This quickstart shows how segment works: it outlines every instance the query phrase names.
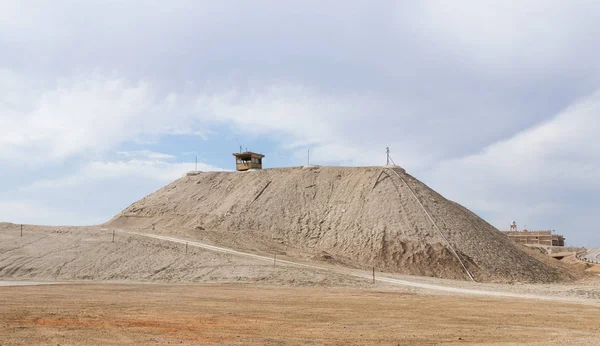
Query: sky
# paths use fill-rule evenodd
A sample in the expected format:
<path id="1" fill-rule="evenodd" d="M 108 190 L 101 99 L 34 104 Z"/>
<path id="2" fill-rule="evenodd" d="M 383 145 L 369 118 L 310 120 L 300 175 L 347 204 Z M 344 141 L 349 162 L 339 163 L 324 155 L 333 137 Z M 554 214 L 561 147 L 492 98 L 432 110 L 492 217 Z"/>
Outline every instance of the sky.
<path id="1" fill-rule="evenodd" d="M 0 221 L 56 225 L 87 225 L 105 222 L 128 205 L 194 169 L 197 155 L 199 171 L 232 170 L 238 146 L 265 154 L 265 167 L 304 166 L 309 149 L 313 165 L 385 165 L 387 145 L 396 164 L 451 200 L 459 202 L 502 230 L 515 220 L 521 228 L 554 230 L 566 236 L 568 245 L 600 247 L 600 230 L 594 213 L 600 210 L 600 13 L 599 1 L 506 0 L 406 1 L 187 1 L 110 1 L 15 1 L 0 1 Z"/>

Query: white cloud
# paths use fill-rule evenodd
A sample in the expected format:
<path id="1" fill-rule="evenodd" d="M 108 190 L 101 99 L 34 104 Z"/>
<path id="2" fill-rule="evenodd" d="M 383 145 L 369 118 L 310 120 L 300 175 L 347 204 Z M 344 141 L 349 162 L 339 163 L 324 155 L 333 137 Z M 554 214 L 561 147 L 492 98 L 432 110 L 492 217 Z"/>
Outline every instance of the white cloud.
<path id="1" fill-rule="evenodd" d="M 0 160 L 11 160 L 36 162 L 40 164 L 59 161 L 82 154 L 103 152 L 116 147 L 124 142 L 139 139 L 145 135 L 180 134 L 197 134 L 201 130 L 192 127 L 192 119 L 185 110 L 190 104 L 186 105 L 186 100 L 172 93 L 162 96 L 155 87 L 144 81 L 132 83 L 124 79 L 96 74 L 83 75 L 58 80 L 56 84 L 48 88 L 39 82 L 28 87 L 24 81 L 30 81 L 30 77 L 3 72 L 5 76 L 10 76 L 4 83 L 0 82 L 0 92 L 3 96 L 0 105 L 0 125 L 4 132 L 0 139 Z M 16 85 L 19 90 L 30 89 L 26 94 L 31 101 L 26 101 L 22 95 L 14 91 Z"/>
<path id="2" fill-rule="evenodd" d="M 335 95 L 319 94 L 312 88 L 287 84 L 262 86 L 248 91 L 233 90 L 222 92 L 203 92 L 197 89 L 194 97 L 189 94 L 164 93 L 147 81 L 133 82 L 96 73 L 61 79 L 55 85 L 38 82 L 29 87 L 29 77 L 3 71 L 10 77 L 10 82 L 0 83 L 0 91 L 6 91 L 0 110 L 0 125 L 6 133 L 0 139 L 0 160 L 10 165 L 11 161 L 41 165 L 60 162 L 70 158 L 105 153 L 126 142 L 143 143 L 154 136 L 169 134 L 179 135 L 184 134 L 197 135 L 206 140 L 208 135 L 214 135 L 208 125 L 221 124 L 233 125 L 235 131 L 253 135 L 270 135 L 281 141 L 283 147 L 289 150 L 312 148 L 316 159 L 338 162 L 373 162 L 368 151 L 355 150 L 362 146 L 361 139 L 372 138 L 369 132 L 379 129 L 386 121 L 391 103 L 374 95 Z M 142 150 L 119 152 L 123 157 L 157 160 L 165 160 L 173 157 Z M 383 148 L 388 144 L 407 145 L 401 141 L 384 141 L 382 137 L 378 147 Z M 27 98 L 13 91 L 15 84 L 28 91 Z M 399 109 L 396 120 L 415 118 Z M 421 165 L 423 159 L 412 161 Z M 359 154 L 350 157 L 352 150 Z"/>
<path id="3" fill-rule="evenodd" d="M 577 66 L 570 66 L 570 70 L 585 68 L 599 57 L 598 50 L 581 55 L 579 51 L 596 39 L 594 20 L 600 10 L 600 3 L 592 1 L 559 1 L 537 0 L 506 1 L 490 0 L 456 1 L 430 0 L 421 2 L 415 14 L 413 23 L 418 30 L 418 35 L 424 40 L 437 42 L 443 50 L 453 51 L 455 59 L 477 65 L 478 73 L 501 75 L 511 71 L 510 78 L 518 78 L 518 75 L 527 76 L 548 74 L 549 69 L 559 69 L 566 64 L 577 62 Z"/>
<path id="4" fill-rule="evenodd" d="M 556 229 L 574 235 L 576 239 L 591 239 L 592 233 L 598 231 L 589 228 L 595 223 L 590 216 L 590 209 L 599 208 L 597 196 L 600 192 L 600 182 L 597 175 L 600 170 L 600 146 L 597 141 L 600 136 L 600 125 L 597 120 L 600 113 L 600 90 L 589 97 L 578 101 L 547 122 L 517 134 L 511 138 L 494 144 L 475 154 L 463 158 L 445 161 L 426 175 L 426 179 L 442 193 L 482 213 L 499 228 L 506 228 L 510 220 L 515 219 L 533 228 Z"/>
<path id="5" fill-rule="evenodd" d="M 441 171 L 454 171 L 458 170 L 468 176 L 470 181 L 474 172 L 486 179 L 493 177 L 497 179 L 507 179 L 516 184 L 523 184 L 558 183 L 571 185 L 599 187 L 599 183 L 594 174 L 600 167 L 600 146 L 596 143 L 600 134 L 600 124 L 597 120 L 600 113 L 600 90 L 589 97 L 576 103 L 547 122 L 524 131 L 507 140 L 501 141 L 486 148 L 477 154 L 456 160 L 444 161 L 440 166 Z M 481 170 L 487 170 L 486 174 L 481 175 Z"/>
<path id="6" fill-rule="evenodd" d="M 194 169 L 194 163 L 183 162 L 179 163 L 154 159 L 131 158 L 127 160 L 115 161 L 94 161 L 84 165 L 76 172 L 54 179 L 42 179 L 3 194 L 0 198 L 0 220 L 17 223 L 54 224 L 77 224 L 81 225 L 101 223 L 122 210 L 128 205 L 155 190 L 181 177 L 186 172 Z M 203 163 L 198 163 L 198 169 L 204 171 L 222 171 L 222 169 Z"/>
<path id="7" fill-rule="evenodd" d="M 388 144 L 397 149 L 396 158 L 404 164 L 414 167 L 421 167 L 431 163 L 435 156 L 426 154 L 426 149 L 435 150 L 431 145 L 419 146 L 414 139 L 424 128 L 416 121 L 420 116 L 411 112 L 410 105 L 401 105 L 374 94 L 356 94 L 330 95 L 319 93 L 312 88 L 289 85 L 273 85 L 244 92 L 234 90 L 226 93 L 199 96 L 196 105 L 198 113 L 202 120 L 208 123 L 222 123 L 231 125 L 236 132 L 241 132 L 248 136 L 269 136 L 278 140 L 284 149 L 295 151 L 296 156 L 305 157 L 307 148 L 311 150 L 315 161 L 351 164 L 383 164 L 385 159 L 385 148 Z"/>
<path id="8" fill-rule="evenodd" d="M 117 152 L 117 154 L 126 158 L 138 158 L 154 160 L 167 160 L 174 159 L 175 156 L 168 154 L 150 151 L 148 150 L 135 150 L 133 151 L 123 151 Z"/>
<path id="9" fill-rule="evenodd" d="M 149 179 L 153 179 L 158 181 L 169 182 L 181 177 L 184 173 L 195 169 L 194 163 L 169 163 L 162 161 L 151 160 L 153 161 L 135 160 L 128 161 L 106 162 L 94 162 L 84 168 L 83 175 L 90 178 L 101 179 L 122 177 L 123 176 L 129 176 Z M 198 170 L 203 171 L 222 171 L 223 169 L 204 163 L 199 162 L 198 165 Z"/>
<path id="10" fill-rule="evenodd" d="M 86 164 L 73 174 L 56 179 L 45 179 L 36 181 L 19 189 L 24 192 L 39 191 L 45 189 L 61 189 L 68 188 L 72 189 L 85 184 L 97 184 L 104 182 L 120 185 L 119 181 L 124 181 L 130 179 L 137 179 L 155 182 L 158 184 L 166 184 L 181 177 L 184 173 L 195 169 L 195 164 L 186 162 L 178 163 L 166 161 L 162 158 L 156 159 L 163 155 L 170 160 L 170 155 L 150 152 L 148 159 L 132 158 L 127 160 L 115 161 L 94 161 Z M 223 171 L 223 169 L 201 162 L 198 162 L 198 170 L 203 171 Z"/>
<path id="11" fill-rule="evenodd" d="M 8 201 L 0 200 L 0 219 L 3 222 L 10 222 L 18 224 L 33 224 L 56 225 L 64 225 L 67 219 L 69 224 L 85 224 L 86 220 L 76 213 L 63 210 L 59 208 L 54 208 L 48 205 L 34 201 L 24 199 L 18 201 L 12 200 Z"/>

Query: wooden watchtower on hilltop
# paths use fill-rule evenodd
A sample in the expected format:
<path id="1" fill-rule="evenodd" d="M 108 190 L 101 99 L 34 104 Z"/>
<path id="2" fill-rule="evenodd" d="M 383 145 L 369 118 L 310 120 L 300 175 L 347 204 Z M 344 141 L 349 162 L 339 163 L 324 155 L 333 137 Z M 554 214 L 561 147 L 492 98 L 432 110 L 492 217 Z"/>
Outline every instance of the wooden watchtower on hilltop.
<path id="1" fill-rule="evenodd" d="M 236 157 L 236 171 L 246 171 L 252 169 L 262 169 L 262 159 L 266 156 L 261 154 L 252 152 L 243 152 L 239 153 L 235 153 L 232 155 Z"/>

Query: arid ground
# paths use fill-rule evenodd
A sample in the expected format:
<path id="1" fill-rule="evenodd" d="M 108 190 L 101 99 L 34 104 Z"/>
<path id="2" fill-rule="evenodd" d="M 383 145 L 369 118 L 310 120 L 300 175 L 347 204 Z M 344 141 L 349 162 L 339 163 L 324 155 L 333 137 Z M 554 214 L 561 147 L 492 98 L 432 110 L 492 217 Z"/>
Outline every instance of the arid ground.
<path id="1" fill-rule="evenodd" d="M 278 288 L 246 285 L 84 284 L 0 288 L 0 345 L 22 344 L 67 345 L 180 344 L 187 345 L 206 344 L 265 345 L 364 345 L 464 344 L 591 345 L 597 343 L 600 336 L 600 308 L 595 306 L 523 300 L 476 298 L 446 295 L 442 296 L 347 288 Z"/>
<path id="2" fill-rule="evenodd" d="M 212 174 L 180 179 L 129 207 L 106 224 L 87 227 L 49 227 L 0 223 L 0 345 L 150 345 L 154 344 L 319 345 L 512 344 L 543 345 L 596 345 L 600 339 L 600 280 L 593 264 L 581 262 L 574 252 L 560 261 L 513 242 L 474 214 L 439 195 L 410 176 L 398 170 L 362 168 L 317 168 L 264 171 L 253 174 Z M 27 282 L 45 285 L 22 286 Z"/>
<path id="3" fill-rule="evenodd" d="M 368 272 L 322 263 L 295 265 L 285 255 L 275 267 L 270 260 L 239 252 L 222 252 L 213 247 L 186 246 L 173 240 L 161 240 L 146 234 L 138 235 L 119 230 L 113 243 L 112 230 L 95 227 L 84 228 L 27 226 L 21 238 L 19 226 L 5 224 L 0 235 L 0 345 L 77 345 L 166 344 L 345 345 L 484 344 L 591 345 L 600 340 L 600 279 L 592 274 L 577 282 L 548 284 L 520 284 L 480 283 L 377 272 L 377 282 L 372 284 Z M 5 286 L 3 281 L 61 283 L 39 286 Z"/>

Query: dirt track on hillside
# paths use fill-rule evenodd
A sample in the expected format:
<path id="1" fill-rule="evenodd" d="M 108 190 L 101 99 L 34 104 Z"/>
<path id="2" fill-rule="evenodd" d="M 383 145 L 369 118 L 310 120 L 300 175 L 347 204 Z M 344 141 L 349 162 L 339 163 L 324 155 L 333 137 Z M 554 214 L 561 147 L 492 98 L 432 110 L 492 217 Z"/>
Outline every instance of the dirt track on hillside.
<path id="1" fill-rule="evenodd" d="M 591 303 L 600 301 L 600 279 L 594 275 L 588 279 L 566 284 L 527 284 L 511 285 L 492 283 L 479 283 L 402 275 L 377 271 L 377 283 L 372 285 L 369 272 L 317 261 L 300 261 L 308 266 L 287 265 L 281 262 L 287 260 L 297 263 L 297 259 L 279 255 L 276 267 L 271 261 L 243 255 L 239 256 L 190 246 L 186 255 L 185 245 L 151 238 L 144 235 L 134 235 L 121 232 L 115 232 L 115 243 L 112 243 L 112 230 L 97 227 L 56 227 L 26 226 L 21 238 L 18 225 L 0 224 L 0 280 L 11 281 L 17 280 L 40 281 L 100 281 L 138 283 L 244 283 L 280 286 L 309 287 L 344 287 L 382 289 L 406 292 L 429 292 L 415 286 L 448 287 L 447 294 L 456 294 L 454 288 L 461 291 L 481 290 L 495 292 L 505 295 L 550 296 L 566 301 L 585 300 Z M 413 287 L 380 281 L 386 278 L 416 283 Z M 257 253 L 263 256 L 273 256 L 267 253 Z M 441 290 L 432 290 L 441 295 Z"/>
<path id="2" fill-rule="evenodd" d="M 112 231 L 94 227 L 58 227 L 26 226 L 21 238 L 19 225 L 0 224 L 0 280 L 94 281 L 149 282 L 176 283 L 259 283 L 271 285 L 306 286 L 369 287 L 370 281 L 318 270 L 289 267 L 275 266 L 268 262 L 189 247 L 187 254 L 185 245 L 116 232 L 114 244 L 112 240 Z"/>
<path id="3" fill-rule="evenodd" d="M 424 296 L 411 294 L 348 289 L 292 288 L 227 285 L 125 285 L 92 284 L 59 286 L 0 288 L 0 345 L 58 344 L 65 345 L 98 344 L 108 345 L 147 344 L 311 345 L 354 345 L 373 344 L 396 345 L 432 344 L 467 344 L 592 345 L 600 338 L 600 310 L 596 307 L 559 303 L 499 300 L 450 296 Z"/>

